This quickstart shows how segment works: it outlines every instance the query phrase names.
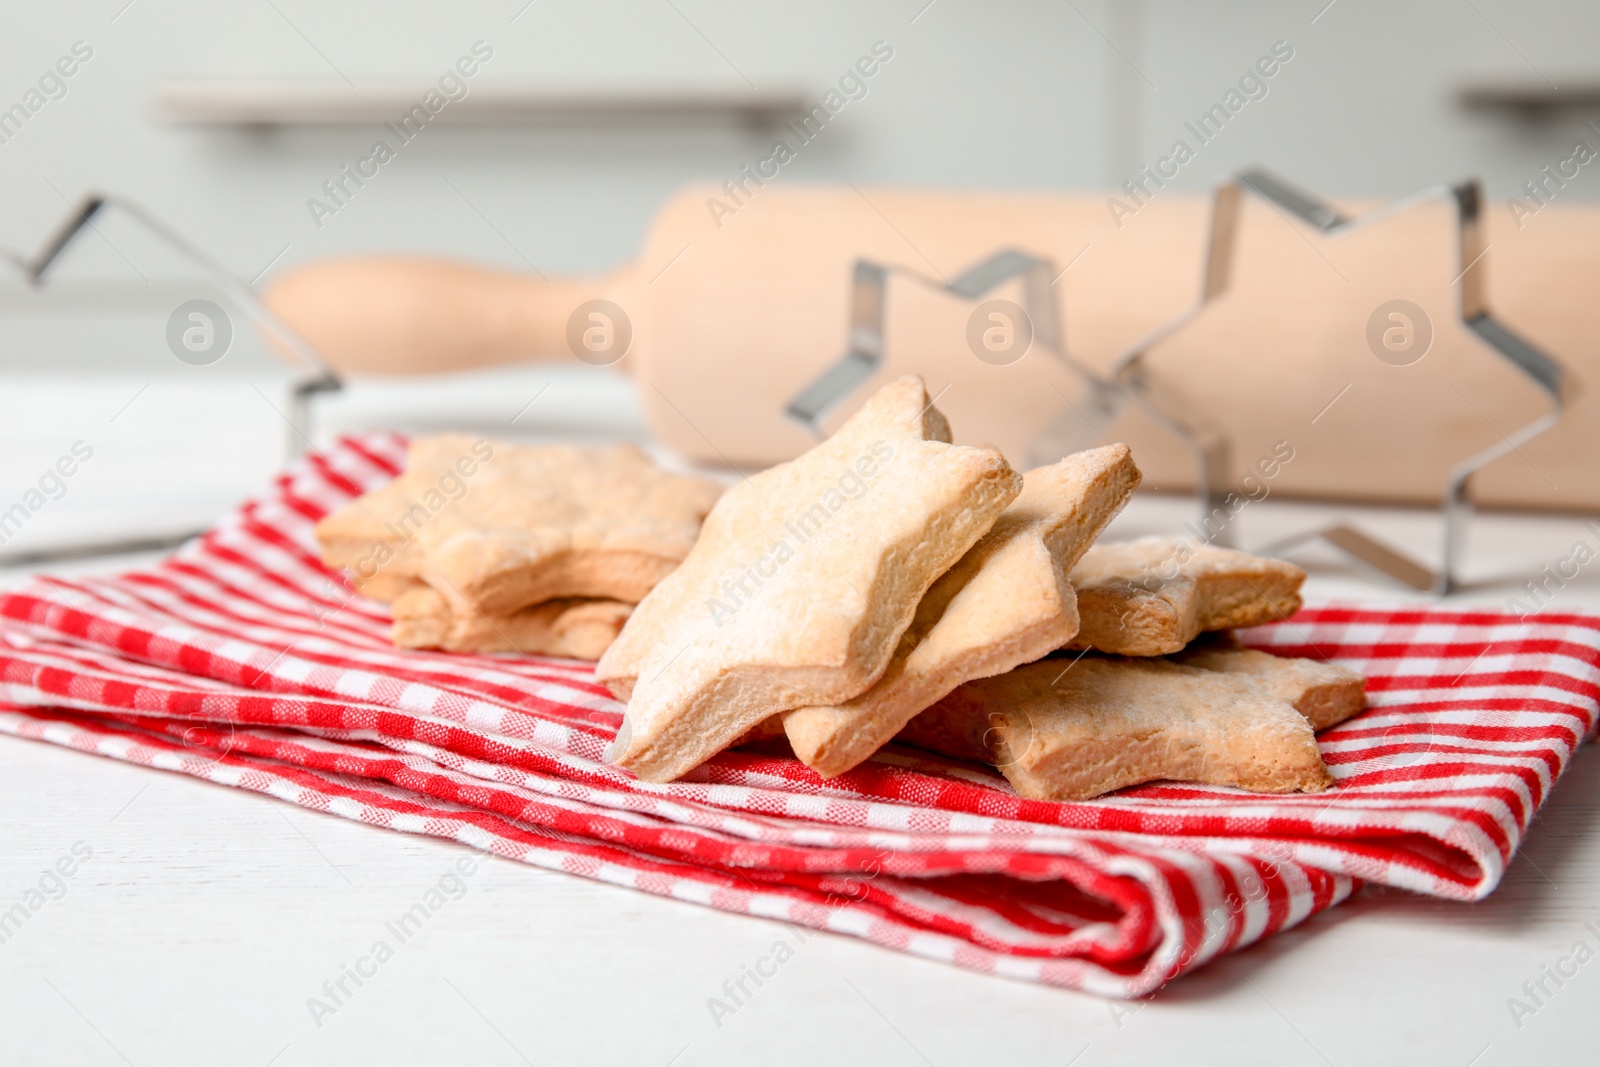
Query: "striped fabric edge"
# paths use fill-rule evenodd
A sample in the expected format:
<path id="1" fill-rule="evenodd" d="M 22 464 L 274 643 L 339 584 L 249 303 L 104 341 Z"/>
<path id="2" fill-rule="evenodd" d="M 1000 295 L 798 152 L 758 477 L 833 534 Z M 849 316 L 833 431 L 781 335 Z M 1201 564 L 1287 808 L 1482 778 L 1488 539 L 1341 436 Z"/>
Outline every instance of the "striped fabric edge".
<path id="1" fill-rule="evenodd" d="M 1047 805 L 1019 800 L 986 771 L 955 772 L 930 791 L 928 778 L 941 761 L 891 755 L 853 776 L 824 785 L 796 762 L 727 753 L 697 781 L 664 787 L 669 795 L 700 792 L 702 802 L 793 816 L 820 799 L 843 824 L 891 825 L 906 818 L 907 800 L 953 807 L 960 780 L 974 785 L 967 809 L 1037 827 L 1046 824 L 1147 835 L 1156 828 L 1197 838 L 1191 847 L 1249 850 L 1296 837 L 1318 840 L 1273 846 L 1341 873 L 1459 899 L 1472 899 L 1491 891 L 1529 820 L 1566 764 L 1579 738 L 1594 729 L 1594 683 L 1559 686 L 1538 731 L 1519 726 L 1513 752 L 1465 750 L 1473 760 L 1435 758 L 1459 754 L 1432 733 L 1439 718 L 1415 721 L 1408 705 L 1391 723 L 1380 684 L 1374 711 L 1324 736 L 1324 747 L 1342 783 L 1338 792 L 1322 797 L 1261 798 L 1235 791 L 1171 785 L 1148 786 L 1088 804 Z M 455 691 L 412 683 L 403 690 L 415 700 L 389 701 L 402 712 L 419 703 L 464 726 L 473 744 L 485 732 L 499 741 L 533 737 L 554 751 L 559 773 L 641 793 L 651 789 L 598 761 L 612 727 L 590 722 L 557 726 L 492 700 L 463 701 Z M 63 621 L 62 605 L 13 596 L 0 611 L 41 625 L 44 631 L 116 649 L 121 656 L 141 648 L 151 660 L 158 642 L 173 652 L 168 661 L 195 671 L 200 650 L 206 669 L 226 660 L 228 670 L 211 670 L 211 677 L 239 679 L 251 657 L 267 655 L 267 646 L 240 645 L 237 629 L 225 636 L 186 629 L 141 630 L 136 615 L 119 620 L 126 603 Z M 344 708 L 351 703 L 347 676 L 324 664 L 305 664 L 294 669 L 305 680 L 321 669 L 333 682 L 321 692 Z M 1544 676 L 1571 681 L 1579 666 L 1593 674 L 1592 662 L 1575 657 Z M 1410 834 L 1431 838 L 1437 847 L 1397 851 L 1388 847 Z M 1468 669 L 1487 672 L 1497 665 L 1480 647 Z M 1314 613 L 1291 626 L 1298 636 L 1320 631 Z M 1377 850 L 1342 838 L 1378 838 Z M 1324 639 L 1313 643 L 1324 652 L 1343 650 Z M 1527 695 L 1511 696 L 1528 718 Z M 1474 704 L 1462 713 L 1476 720 L 1485 713 Z M 59 700 L 58 692 L 22 702 Z M 1438 695 L 1425 686 L 1410 695 Z M 363 670 L 364 685 L 379 678 Z M 557 699 L 571 699 L 564 684 Z"/>
<path id="2" fill-rule="evenodd" d="M 379 706 L 283 699 L 243 690 L 222 702 L 215 691 L 186 692 L 187 676 L 168 671 L 157 686 L 148 666 L 138 685 L 124 675 L 124 661 L 63 646 L 50 655 L 38 644 L 27 657 L 0 656 L 0 676 L 9 700 L 30 705 L 64 704 L 85 711 L 168 713 L 191 719 L 338 729 L 441 760 L 469 757 L 462 765 L 483 777 L 541 771 L 549 791 L 582 792 L 599 803 L 650 811 L 675 822 L 708 826 L 764 842 L 787 841 L 889 848 L 916 855 L 921 848 L 984 849 L 1001 840 L 1007 848 L 1046 852 L 1055 847 L 1048 836 L 1077 829 L 1002 818 L 938 818 L 920 834 L 893 833 L 936 813 L 896 804 L 846 802 L 833 798 L 803 798 L 771 788 L 685 785 L 646 786 L 599 762 L 590 763 L 591 775 L 577 780 L 566 760 L 532 744 L 519 751 L 515 737 L 490 740 L 453 724 Z M 1469 814 L 1479 814 L 1469 794 L 1463 802 L 1460 776 L 1439 795 L 1440 811 L 1403 810 L 1374 842 L 1335 839 L 1328 831 L 1335 826 L 1372 837 L 1384 807 L 1353 809 L 1336 795 L 1264 799 L 1236 792 L 1173 784 L 1149 786 L 1137 791 L 1160 797 L 1169 827 L 1187 834 L 1120 830 L 1135 848 L 1141 841 L 1201 851 L 1264 855 L 1278 861 L 1304 861 L 1329 871 L 1462 899 L 1488 892 L 1503 867 L 1500 845 L 1521 830 L 1512 818 L 1497 843 L 1469 820 L 1451 820 L 1449 804 L 1460 803 Z M 1279 815 L 1272 834 L 1263 834 L 1262 812 L 1310 803 L 1320 810 L 1294 824 Z M 840 825 L 869 828 L 866 842 L 835 829 Z M 1308 841 L 1290 836 L 1303 823 L 1319 828 Z M 979 808 L 999 787 L 991 784 L 969 808 Z M 1415 804 L 1411 794 L 1401 794 L 1383 804 Z M 767 821 L 753 826 L 749 813 L 762 812 Z"/>
<path id="3" fill-rule="evenodd" d="M 186 744 L 152 732 L 69 713 L 0 705 L 0 732 L 272 796 L 302 807 L 393 830 L 451 840 L 519 862 L 724 910 L 859 938 L 880 946 L 988 974 L 1120 998 L 1145 996 L 1200 964 L 1289 927 L 1347 898 L 1358 883 L 1314 869 L 1227 856 L 1209 857 L 1181 850 L 1128 852 L 1111 845 L 1091 846 L 1070 880 L 1006 879 L 1007 888 L 991 885 L 1001 875 L 911 879 L 867 867 L 855 875 L 785 874 L 655 857 L 606 838 L 589 838 L 330 769 L 357 755 L 328 740 L 295 739 L 293 747 L 322 749 L 321 767 L 304 767 L 255 753 L 234 734 L 226 751 L 207 752 L 208 738 L 190 738 Z M 260 731 L 259 747 L 284 754 L 276 731 Z M 1121 921 L 1107 921 L 1120 908 Z"/>

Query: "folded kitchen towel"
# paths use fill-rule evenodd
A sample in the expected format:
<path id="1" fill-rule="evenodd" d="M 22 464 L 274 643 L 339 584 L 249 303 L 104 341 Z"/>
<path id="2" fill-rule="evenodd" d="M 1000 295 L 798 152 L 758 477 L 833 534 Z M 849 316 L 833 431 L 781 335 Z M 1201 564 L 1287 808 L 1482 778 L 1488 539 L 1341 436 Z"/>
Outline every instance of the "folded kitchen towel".
<path id="1" fill-rule="evenodd" d="M 405 457 L 402 437 L 368 433 L 301 461 L 264 494 L 159 565 L 107 579 L 38 578 L 0 596 L 0 731 L 246 789 L 389 829 L 456 840 L 524 862 L 731 911 L 842 933 L 976 970 L 1122 997 L 1143 995 L 1214 957 L 1296 924 L 1370 881 L 1463 901 L 1492 892 L 1527 828 L 1582 740 L 1594 733 L 1600 692 L 1600 618 L 1321 604 L 1243 637 L 1258 648 L 1334 661 L 1367 674 L 1371 709 L 1319 738 L 1339 785 L 1322 795 L 1266 796 L 1219 788 L 1157 782 L 1093 801 L 1061 804 L 1019 799 L 993 770 L 892 746 L 852 773 L 824 782 L 797 761 L 753 750 L 726 752 L 678 783 L 646 784 L 601 759 L 623 712 L 582 661 L 409 651 L 390 646 L 387 606 L 358 596 L 319 562 L 311 527 L 325 513 L 396 474 Z"/>

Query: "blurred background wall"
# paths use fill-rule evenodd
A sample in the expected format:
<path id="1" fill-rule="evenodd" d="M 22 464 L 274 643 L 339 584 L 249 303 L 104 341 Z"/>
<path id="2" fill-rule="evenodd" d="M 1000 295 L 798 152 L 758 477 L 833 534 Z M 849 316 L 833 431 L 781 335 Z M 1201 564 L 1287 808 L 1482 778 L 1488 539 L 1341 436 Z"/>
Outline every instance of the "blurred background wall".
<path id="1" fill-rule="evenodd" d="M 690 179 L 727 177 L 768 151 L 771 131 L 716 120 L 665 129 L 625 122 L 587 130 L 531 125 L 429 127 L 336 215 L 314 220 L 306 204 L 339 169 L 366 154 L 379 126 L 256 129 L 172 124 L 156 114 L 157 87 L 183 79 L 295 79 L 335 85 L 414 84 L 419 95 L 478 40 L 494 50 L 470 86 L 568 91 L 792 88 L 815 100 L 879 40 L 894 52 L 855 101 L 783 172 L 779 181 L 1048 189 L 1112 188 L 1159 155 L 1280 40 L 1294 56 L 1174 181 L 1178 188 L 1203 189 L 1229 168 L 1261 162 L 1318 193 L 1392 195 L 1471 175 L 1483 177 L 1496 209 L 1581 140 L 1600 149 L 1599 109 L 1583 106 L 1595 78 L 1600 5 L 1554 0 L 1349 0 L 1294 2 L 839 0 L 790 4 L 668 0 L 482 0 L 447 4 L 366 0 L 97 0 L 7 6 L 0 49 L 0 109 L 20 101 L 80 41 L 93 53 L 0 147 L 0 245 L 33 250 L 85 190 L 111 190 L 135 199 L 202 244 L 246 280 L 314 256 L 362 250 L 427 251 L 552 272 L 599 270 L 629 257 L 665 194 Z M 43 370 L 40 360 L 118 366 L 115 346 L 93 345 L 78 353 L 14 343 L 0 348 L 0 371 Z M 1462 91 L 1498 86 L 1566 102 L 1554 108 L 1464 107 Z M 1600 168 L 1585 168 L 1560 195 L 1593 198 Z M 105 253 L 104 270 L 132 274 Z"/>

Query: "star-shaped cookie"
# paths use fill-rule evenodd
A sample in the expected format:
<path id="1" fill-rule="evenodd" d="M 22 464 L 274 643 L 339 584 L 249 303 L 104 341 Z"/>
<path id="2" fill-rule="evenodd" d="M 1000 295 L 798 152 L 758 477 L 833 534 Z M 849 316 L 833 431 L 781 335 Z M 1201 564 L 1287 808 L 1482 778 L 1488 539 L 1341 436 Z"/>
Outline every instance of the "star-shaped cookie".
<path id="1" fill-rule="evenodd" d="M 1140 476 L 1126 445 L 1114 445 L 1077 454 L 1025 473 L 1023 490 L 983 538 L 927 591 L 883 676 L 870 689 L 842 705 L 799 708 L 783 716 L 785 731 L 795 755 L 825 778 L 851 770 L 894 736 L 906 722 L 966 680 L 998 674 L 1045 656 L 1075 636 L 1078 624 L 1077 600 L 1065 576 L 1138 486 Z"/>
<path id="2" fill-rule="evenodd" d="M 1085 656 L 1077 661 L 1045 660 L 995 677 L 967 683 L 913 720 L 900 735 L 907 743 L 956 757 L 994 763 L 1022 797 L 1044 800 L 1081 800 L 1153 780 L 1190 781 L 1269 793 L 1318 792 L 1333 784 L 1306 717 L 1250 679 L 1154 659 L 1128 659 Z"/>
<path id="3" fill-rule="evenodd" d="M 632 605 L 610 600 L 566 598 L 549 601 L 502 615 L 454 614 L 447 599 L 431 587 L 419 581 L 392 600 L 392 636 L 395 647 L 433 649 L 457 652 L 515 652 L 597 660 L 618 634 L 632 610 Z"/>
<path id="4" fill-rule="evenodd" d="M 778 711 L 846 701 L 877 682 L 929 586 L 977 542 L 1021 489 L 1021 478 L 996 450 L 949 445 L 949 427 L 927 396 L 920 377 L 904 377 L 884 387 L 832 437 L 792 462 L 768 469 L 730 488 L 707 518 L 700 539 L 682 566 L 645 598 L 597 667 L 597 677 L 629 701 L 626 716 L 612 749 L 614 761 L 647 780 L 675 779 L 727 747 L 758 722 Z"/>
<path id="5" fill-rule="evenodd" d="M 357 579 L 396 594 L 418 577 L 446 598 L 457 615 L 505 613 L 552 599 L 578 597 L 637 602 L 690 552 L 703 518 L 722 491 L 711 481 L 666 472 L 634 445 L 593 448 L 558 445 L 515 445 L 454 434 L 414 440 L 405 473 L 317 524 L 326 563 L 349 568 Z"/>
<path id="6" fill-rule="evenodd" d="M 1179 651 L 1201 633 L 1263 624 L 1292 615 L 1301 605 L 1299 589 L 1306 576 L 1300 568 L 1286 562 L 1179 539 L 1149 537 L 1127 542 L 1098 544 L 1089 549 L 1070 575 L 1078 598 L 1081 627 L 1068 647 L 1135 656 L 1155 656 Z"/>
<path id="7" fill-rule="evenodd" d="M 1231 647 L 1225 642 L 1196 643 L 1172 657 L 1173 661 L 1187 666 L 1216 671 L 1251 681 L 1264 688 L 1276 698 L 1290 704 L 1306 718 L 1316 733 L 1359 714 L 1367 705 L 1362 676 L 1343 667 L 1310 659 L 1282 657 L 1255 649 Z"/>

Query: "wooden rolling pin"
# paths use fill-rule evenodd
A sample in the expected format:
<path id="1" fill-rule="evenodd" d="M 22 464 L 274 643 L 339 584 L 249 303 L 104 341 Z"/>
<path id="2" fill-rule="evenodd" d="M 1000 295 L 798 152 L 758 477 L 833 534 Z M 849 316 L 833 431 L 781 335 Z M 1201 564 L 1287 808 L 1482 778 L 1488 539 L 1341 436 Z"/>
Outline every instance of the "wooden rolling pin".
<path id="1" fill-rule="evenodd" d="M 634 377 L 651 429 L 665 445 L 706 464 L 760 465 L 791 458 L 817 439 L 784 409 L 846 351 L 853 265 L 861 258 L 933 279 L 949 279 L 1006 247 L 1049 259 L 1061 273 L 1053 284 L 1071 356 L 1103 375 L 1132 344 L 1196 305 L 1205 257 L 1210 198 L 1163 192 L 1116 225 L 1104 195 L 1018 195 L 767 185 L 735 204 L 724 189 L 691 186 L 670 199 L 657 216 L 637 260 L 601 277 L 549 279 L 431 259 L 336 259 L 297 266 L 273 280 L 265 299 L 342 373 L 421 374 L 532 360 L 611 362 Z M 1146 361 L 1164 394 L 1230 437 L 1237 478 L 1289 444 L 1294 455 L 1272 478 L 1272 492 L 1321 498 L 1403 502 L 1436 502 L 1450 468 L 1545 412 L 1548 401 L 1524 376 L 1460 325 L 1456 281 L 1462 270 L 1452 208 L 1428 203 L 1332 240 L 1290 220 L 1270 204 L 1245 198 L 1232 285 L 1190 324 L 1151 350 Z M 887 283 L 884 356 L 875 376 L 830 414 L 830 427 L 848 415 L 876 383 L 913 370 L 925 376 L 961 442 L 998 444 L 1017 465 L 1038 461 L 1041 440 L 1072 411 L 1080 381 L 1038 346 L 1007 366 L 977 358 L 967 338 L 976 303 L 895 272 Z M 1600 207 L 1554 203 L 1517 225 L 1502 204 L 1487 205 L 1487 292 L 1494 316 L 1565 365 L 1574 384 L 1593 379 L 1600 368 Z M 1600 408 L 1579 388 L 1557 428 L 1490 465 L 1474 481 L 1480 505 L 1568 510 L 1600 509 Z M 1151 483 L 1166 491 L 1193 486 L 1195 461 L 1180 442 L 1133 406 L 1096 430 L 1132 444 Z M 1421 360 L 1403 366 L 1375 355 L 1367 336 L 1376 309 L 1395 298 L 1418 304 L 1431 322 L 1432 343 Z M 1023 282 L 1013 279 L 981 297 L 1023 301 Z M 1373 204 L 1340 203 L 1353 214 Z"/>

